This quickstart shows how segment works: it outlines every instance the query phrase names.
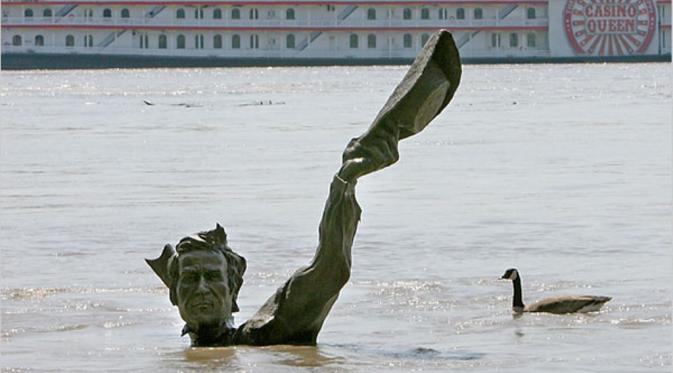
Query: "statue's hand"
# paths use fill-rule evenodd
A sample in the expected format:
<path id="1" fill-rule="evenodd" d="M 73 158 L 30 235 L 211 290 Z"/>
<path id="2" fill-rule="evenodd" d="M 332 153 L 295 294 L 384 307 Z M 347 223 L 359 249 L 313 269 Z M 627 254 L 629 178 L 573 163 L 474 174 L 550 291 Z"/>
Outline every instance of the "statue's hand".
<path id="1" fill-rule="evenodd" d="M 399 155 L 397 147 L 398 136 L 390 134 L 375 134 L 370 132 L 359 138 L 355 138 L 350 141 L 343 153 L 342 158 L 342 166 L 339 172 L 339 176 L 346 181 L 355 181 L 360 177 L 386 167 L 394 163 L 399 159 Z"/>

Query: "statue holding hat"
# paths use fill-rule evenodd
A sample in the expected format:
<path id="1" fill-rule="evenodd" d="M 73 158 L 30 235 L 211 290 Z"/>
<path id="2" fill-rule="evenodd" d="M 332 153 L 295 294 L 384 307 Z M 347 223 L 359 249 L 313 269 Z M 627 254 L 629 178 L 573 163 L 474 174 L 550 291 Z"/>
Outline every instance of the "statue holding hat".
<path id="1" fill-rule="evenodd" d="M 436 117 L 451 100 L 460 82 L 461 71 L 460 58 L 451 34 L 442 29 L 431 37 L 368 130 L 361 136 L 351 140 L 342 155 L 342 166 L 333 178 L 319 227 L 319 241 L 314 258 L 308 266 L 299 269 L 271 296 L 251 318 L 239 326 L 234 326 L 232 314 L 239 310 L 237 298 L 246 268 L 246 260 L 229 247 L 225 230 L 219 224 L 212 230 L 198 233 L 181 239 L 176 246 L 166 245 L 160 257 L 147 262 L 168 288 L 171 303 L 177 306 L 181 317 L 186 322 L 182 333 L 190 336 L 193 346 L 226 346 L 231 345 L 314 344 L 325 320 L 351 275 L 351 251 L 361 212 L 355 197 L 355 187 L 359 178 L 395 163 L 399 159 L 398 144 L 400 140 L 420 132 Z"/>

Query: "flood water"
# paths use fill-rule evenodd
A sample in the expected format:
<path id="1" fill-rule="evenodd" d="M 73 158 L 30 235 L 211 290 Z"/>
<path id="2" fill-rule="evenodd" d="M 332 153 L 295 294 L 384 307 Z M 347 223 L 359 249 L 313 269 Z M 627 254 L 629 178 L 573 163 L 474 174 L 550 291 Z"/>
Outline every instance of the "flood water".
<path id="1" fill-rule="evenodd" d="M 236 323 L 243 322 L 299 267 L 311 261 L 317 241 L 317 227 L 332 175 L 339 169 L 341 152 L 349 139 L 364 132 L 408 67 L 231 68 L 223 69 L 60 71 L 1 72 L 0 77 L 0 177 L 1 323 L 0 360 L 3 371 L 78 372 L 103 371 L 374 372 L 378 371 L 553 372 L 670 372 L 672 366 L 671 287 L 673 283 L 671 215 L 671 64 L 575 64 L 571 65 L 467 65 L 454 100 L 424 132 L 401 143 L 398 164 L 359 180 L 356 194 L 364 212 L 353 248 L 353 274 L 325 323 L 316 347 L 275 346 L 192 349 L 180 333 L 182 323 L 163 286 L 143 260 L 158 256 L 164 244 L 221 223 L 227 231 L 231 247 L 249 260 Z M 511 314 L 512 284 L 497 279 L 509 267 L 517 267 L 522 275 L 525 302 L 560 294 L 612 295 L 613 299 L 599 313 L 573 315 Z"/>

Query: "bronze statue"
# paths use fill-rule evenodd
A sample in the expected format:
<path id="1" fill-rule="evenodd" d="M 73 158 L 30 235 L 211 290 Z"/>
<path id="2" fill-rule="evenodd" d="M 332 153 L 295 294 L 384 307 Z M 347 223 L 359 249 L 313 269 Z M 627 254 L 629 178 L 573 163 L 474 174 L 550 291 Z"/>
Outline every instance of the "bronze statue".
<path id="1" fill-rule="evenodd" d="M 226 232 L 218 223 L 216 229 L 181 239 L 175 249 L 168 244 L 159 258 L 147 262 L 170 290 L 170 301 L 178 306 L 181 317 L 186 323 L 182 334 L 189 334 L 193 346 L 261 345 L 284 344 L 315 344 L 320 330 L 340 291 L 349 279 L 351 267 L 351 249 L 361 211 L 355 197 L 355 185 L 358 178 L 391 165 L 398 160 L 398 141 L 422 131 L 443 109 L 451 100 L 460 82 L 461 71 L 460 58 L 451 34 L 442 29 L 431 37 L 368 130 L 361 136 L 350 141 L 343 154 L 341 167 L 333 179 L 319 228 L 319 242 L 313 261 L 306 267 L 300 269 L 268 299 L 253 317 L 237 328 L 233 325 L 231 313 L 239 311 L 236 301 L 246 267 L 246 260 L 228 248 Z"/>

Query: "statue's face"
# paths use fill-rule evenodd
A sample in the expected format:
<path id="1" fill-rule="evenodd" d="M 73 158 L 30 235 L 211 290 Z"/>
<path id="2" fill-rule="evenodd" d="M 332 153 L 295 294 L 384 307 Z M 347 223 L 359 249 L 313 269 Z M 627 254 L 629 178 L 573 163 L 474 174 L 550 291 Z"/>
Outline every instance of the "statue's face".
<path id="1" fill-rule="evenodd" d="M 197 328 L 203 325 L 219 325 L 231 316 L 232 301 L 227 279 L 227 263 L 223 254 L 215 251 L 207 250 L 194 250 L 180 255 L 178 260 L 179 268 L 179 276 L 176 291 L 178 307 L 182 319 L 191 326 Z"/>

